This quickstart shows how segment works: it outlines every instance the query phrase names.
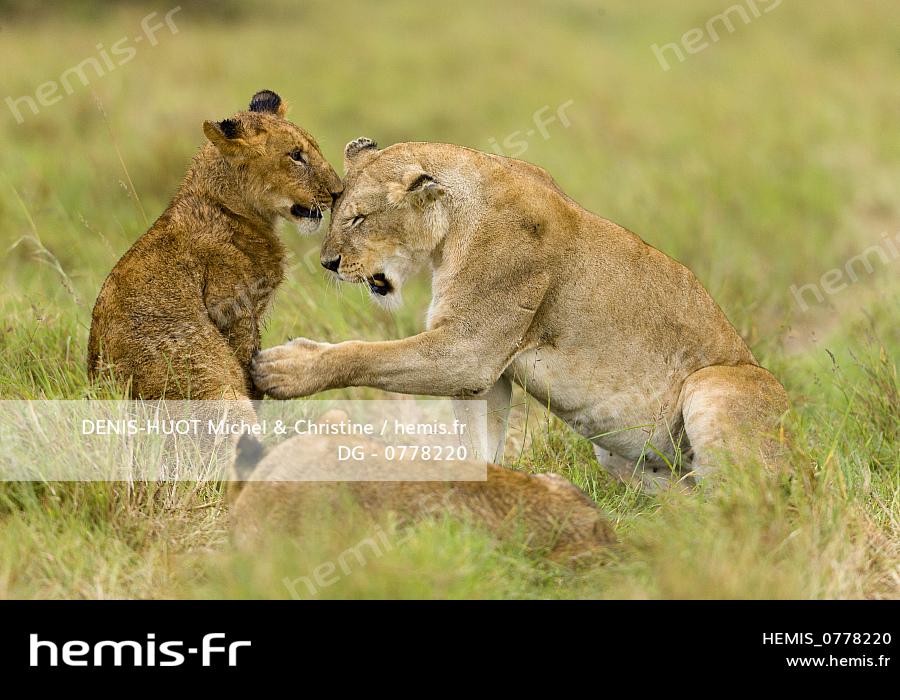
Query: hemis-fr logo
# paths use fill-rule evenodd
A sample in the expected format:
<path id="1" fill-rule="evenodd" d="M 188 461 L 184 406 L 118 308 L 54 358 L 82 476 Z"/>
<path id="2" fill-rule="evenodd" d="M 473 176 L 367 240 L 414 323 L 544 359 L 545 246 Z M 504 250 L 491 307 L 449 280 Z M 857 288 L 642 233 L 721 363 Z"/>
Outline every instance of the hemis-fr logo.
<path id="1" fill-rule="evenodd" d="M 203 667 L 226 665 L 232 667 L 237 666 L 240 647 L 251 647 L 251 642 L 246 640 L 227 642 L 225 633 L 210 633 L 205 635 L 199 645 L 190 645 L 186 642 L 177 640 L 157 641 L 155 633 L 148 633 L 144 641 L 126 640 L 117 641 L 107 640 L 92 642 L 73 640 L 60 643 L 53 641 L 40 639 L 38 634 L 29 634 L 29 666 L 34 667 L 100 667 L 104 666 L 155 667 L 182 666 L 188 659 L 198 659 Z"/>

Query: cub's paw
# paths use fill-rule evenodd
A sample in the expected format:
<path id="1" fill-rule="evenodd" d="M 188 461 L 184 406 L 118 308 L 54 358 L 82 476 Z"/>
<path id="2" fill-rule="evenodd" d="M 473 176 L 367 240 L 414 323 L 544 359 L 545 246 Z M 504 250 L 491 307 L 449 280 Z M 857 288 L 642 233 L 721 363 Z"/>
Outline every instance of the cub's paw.
<path id="1" fill-rule="evenodd" d="M 302 338 L 297 338 L 288 343 L 261 351 L 255 355 L 250 365 L 251 377 L 256 388 L 274 398 L 285 399 L 306 396 L 329 388 L 327 373 L 322 370 L 322 353 L 331 345 Z"/>

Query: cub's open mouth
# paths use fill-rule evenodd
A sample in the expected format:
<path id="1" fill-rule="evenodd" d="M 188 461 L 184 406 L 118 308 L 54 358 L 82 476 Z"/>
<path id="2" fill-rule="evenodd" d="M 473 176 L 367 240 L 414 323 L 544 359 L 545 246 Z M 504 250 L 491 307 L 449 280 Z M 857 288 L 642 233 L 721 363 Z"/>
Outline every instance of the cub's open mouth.
<path id="1" fill-rule="evenodd" d="M 386 277 L 383 273 L 377 273 L 366 279 L 371 292 L 378 295 L 385 296 L 393 291 L 393 287 Z"/>
<path id="2" fill-rule="evenodd" d="M 320 219 L 324 217 L 320 209 L 310 209 L 298 204 L 293 204 L 290 210 L 291 215 L 297 218 L 303 218 Z"/>

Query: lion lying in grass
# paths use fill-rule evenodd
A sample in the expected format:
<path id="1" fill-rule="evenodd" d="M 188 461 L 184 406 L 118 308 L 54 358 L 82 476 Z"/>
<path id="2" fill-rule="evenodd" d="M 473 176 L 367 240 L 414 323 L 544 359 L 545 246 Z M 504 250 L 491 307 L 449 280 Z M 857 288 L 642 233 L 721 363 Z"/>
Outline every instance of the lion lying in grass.
<path id="1" fill-rule="evenodd" d="M 317 471 L 338 468 L 336 447 L 341 441 L 337 437 L 291 438 L 267 453 L 255 439 L 245 435 L 239 441 L 232 472 L 233 482 L 231 514 L 234 538 L 239 546 L 251 549 L 277 533 L 303 537 L 303 525 L 311 515 L 327 512 L 339 522 L 350 512 L 356 509 L 375 522 L 392 513 L 408 524 L 426 517 L 459 516 L 499 536 L 521 537 L 529 549 L 559 562 L 568 562 L 594 553 L 614 541 L 613 531 L 595 503 L 564 478 L 554 474 L 531 475 L 488 463 L 486 481 L 427 482 L 423 481 L 359 481 L 337 482 L 301 481 L 313 468 Z M 365 467 L 383 475 L 396 465 L 379 456 L 368 457 Z M 362 443 L 366 453 L 382 455 L 384 446 L 370 440 Z M 342 420 L 341 412 L 333 411 L 322 418 L 322 422 Z M 408 462 L 403 469 L 417 468 L 414 462 Z M 430 465 L 420 461 L 423 469 Z"/>
<path id="2" fill-rule="evenodd" d="M 373 386 L 387 391 L 486 399 L 492 421 L 488 455 L 500 457 L 513 380 L 594 444 L 597 459 L 616 477 L 653 489 L 711 473 L 724 450 L 741 460 L 776 461 L 778 444 L 773 438 L 788 399 L 779 381 L 759 364 L 738 333 L 692 272 L 627 230 L 582 208 L 564 193 L 546 171 L 525 162 L 447 144 L 402 142 L 380 151 L 372 140 L 358 138 L 345 148 L 345 182 L 322 247 L 321 263 L 343 281 L 367 285 L 375 302 L 397 304 L 403 283 L 416 268 L 431 267 L 433 296 L 425 331 L 409 338 L 384 342 L 319 343 L 303 338 L 261 352 L 252 363 L 255 384 L 274 398 L 292 398 L 346 386 Z"/>

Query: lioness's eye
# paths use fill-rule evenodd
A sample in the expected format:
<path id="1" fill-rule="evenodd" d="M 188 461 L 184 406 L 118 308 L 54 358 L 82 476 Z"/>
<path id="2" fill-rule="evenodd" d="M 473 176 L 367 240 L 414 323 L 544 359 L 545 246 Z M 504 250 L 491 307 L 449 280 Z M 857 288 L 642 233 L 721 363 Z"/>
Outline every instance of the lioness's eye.
<path id="1" fill-rule="evenodd" d="M 289 156 L 294 162 L 306 165 L 308 162 L 307 158 L 301 149 L 297 148 L 290 152 Z"/>
<path id="2" fill-rule="evenodd" d="M 350 222 L 350 227 L 352 228 L 361 224 L 364 219 L 366 218 L 365 215 L 356 215 Z"/>

